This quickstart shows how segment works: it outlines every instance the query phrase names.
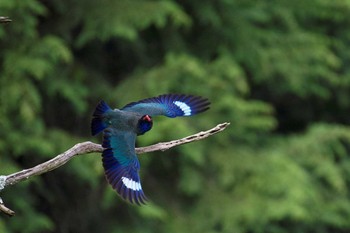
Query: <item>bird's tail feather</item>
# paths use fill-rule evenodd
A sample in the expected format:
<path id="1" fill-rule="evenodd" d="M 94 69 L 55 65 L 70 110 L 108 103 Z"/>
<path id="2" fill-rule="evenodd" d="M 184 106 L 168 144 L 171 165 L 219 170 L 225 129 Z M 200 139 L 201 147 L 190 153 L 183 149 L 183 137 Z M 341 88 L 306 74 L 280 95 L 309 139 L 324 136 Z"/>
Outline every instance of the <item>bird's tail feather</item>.
<path id="1" fill-rule="evenodd" d="M 103 122 L 105 113 L 112 110 L 103 100 L 101 100 L 95 109 L 95 110 L 93 114 L 93 118 L 91 122 L 91 132 L 93 136 L 99 133 L 105 129 L 108 125 L 104 121 Z"/>

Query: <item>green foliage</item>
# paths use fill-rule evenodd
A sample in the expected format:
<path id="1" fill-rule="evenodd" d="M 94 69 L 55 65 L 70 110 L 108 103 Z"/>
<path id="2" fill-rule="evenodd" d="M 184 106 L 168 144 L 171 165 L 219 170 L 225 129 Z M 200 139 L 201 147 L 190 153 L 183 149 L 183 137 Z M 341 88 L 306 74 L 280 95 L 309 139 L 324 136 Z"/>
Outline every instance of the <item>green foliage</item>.
<path id="1" fill-rule="evenodd" d="M 86 15 L 82 31 L 77 41 L 77 45 L 81 46 L 94 39 L 107 40 L 114 36 L 131 40 L 135 40 L 138 36 L 139 31 L 152 26 L 159 28 L 163 28 L 168 22 L 168 17 L 170 17 L 175 26 L 185 26 L 190 24 L 190 19 L 180 8 L 177 4 L 170 1 L 149 1 L 135 0 L 131 1 L 125 0 L 115 1 L 105 0 L 97 4 L 95 1 L 86 1 L 86 4 L 80 4 L 76 6 L 81 11 L 88 11 L 90 15 Z"/>
<path id="2" fill-rule="evenodd" d="M 350 228 L 350 123 L 348 112 L 350 108 L 349 29 L 350 0 L 276 1 L 234 1 L 221 0 L 217 1 L 93 0 L 78 1 L 0 0 L 0 15 L 9 16 L 14 22 L 0 25 L 0 174 L 8 174 L 40 163 L 84 140 L 101 140 L 91 138 L 89 124 L 94 107 L 100 99 L 105 99 L 112 107 L 121 107 L 129 102 L 165 93 L 186 93 L 208 97 L 212 103 L 210 111 L 195 117 L 178 119 L 155 118 L 152 130 L 138 140 L 137 144 L 142 146 L 186 136 L 225 121 L 231 122 L 230 127 L 218 135 L 164 152 L 156 152 L 140 156 L 143 187 L 151 203 L 143 208 L 125 204 L 105 182 L 99 154 L 80 156 L 61 168 L 4 190 L 1 195 L 5 202 L 18 213 L 13 219 L 0 218 L 0 232 L 103 232 L 235 232 L 268 233 L 348 232 Z"/>

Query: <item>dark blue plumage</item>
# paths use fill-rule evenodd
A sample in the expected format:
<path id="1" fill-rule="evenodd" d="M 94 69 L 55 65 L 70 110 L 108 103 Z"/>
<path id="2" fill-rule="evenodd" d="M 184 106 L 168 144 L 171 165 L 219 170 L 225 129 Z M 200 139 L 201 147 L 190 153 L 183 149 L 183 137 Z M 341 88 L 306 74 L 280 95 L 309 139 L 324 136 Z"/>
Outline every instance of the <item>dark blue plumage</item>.
<path id="1" fill-rule="evenodd" d="M 107 126 L 107 122 L 103 122 L 103 115 L 109 111 L 112 111 L 112 109 L 102 100 L 97 106 L 93 114 L 93 118 L 91 124 L 91 131 L 93 136 L 99 133 L 104 130 Z"/>
<path id="2" fill-rule="evenodd" d="M 145 115 L 138 121 L 137 130 L 137 135 L 142 135 L 151 129 L 153 125 L 153 122 L 150 116 L 149 115 Z"/>
<path id="3" fill-rule="evenodd" d="M 102 160 L 107 180 L 122 198 L 132 203 L 140 204 L 144 204 L 147 200 L 142 189 L 139 174 L 140 165 L 135 152 L 135 146 L 136 136 L 144 134 L 151 129 L 153 124 L 151 116 L 163 115 L 168 117 L 189 116 L 205 111 L 209 108 L 210 103 L 207 99 L 197 96 L 178 94 L 167 94 L 142 100 L 128 104 L 121 109 L 116 109 L 112 110 L 104 101 L 100 101 L 93 114 L 93 118 L 91 122 L 91 131 L 93 136 L 103 131 L 104 138 L 102 146 L 104 150 L 102 154 Z"/>
<path id="4" fill-rule="evenodd" d="M 128 200 L 132 203 L 140 204 L 144 204 L 147 199 L 144 194 L 141 185 L 138 173 L 140 168 L 139 162 L 135 154 L 134 147 L 136 135 L 131 132 L 118 132 L 117 129 L 110 128 L 105 130 L 104 135 L 103 148 L 107 148 L 103 151 L 102 158 L 103 166 L 105 170 L 105 174 L 108 181 L 112 186 L 124 199 Z"/>

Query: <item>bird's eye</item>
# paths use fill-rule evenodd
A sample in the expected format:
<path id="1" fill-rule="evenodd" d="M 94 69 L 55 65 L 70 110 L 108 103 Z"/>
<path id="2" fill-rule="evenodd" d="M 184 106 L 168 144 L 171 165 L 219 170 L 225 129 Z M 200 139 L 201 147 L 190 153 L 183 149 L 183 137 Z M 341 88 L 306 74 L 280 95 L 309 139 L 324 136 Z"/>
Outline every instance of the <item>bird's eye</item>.
<path id="1" fill-rule="evenodd" d="M 152 119 L 149 115 L 145 115 L 143 116 L 142 116 L 138 123 L 137 132 L 138 135 L 142 135 L 143 134 L 151 129 L 153 125 Z"/>

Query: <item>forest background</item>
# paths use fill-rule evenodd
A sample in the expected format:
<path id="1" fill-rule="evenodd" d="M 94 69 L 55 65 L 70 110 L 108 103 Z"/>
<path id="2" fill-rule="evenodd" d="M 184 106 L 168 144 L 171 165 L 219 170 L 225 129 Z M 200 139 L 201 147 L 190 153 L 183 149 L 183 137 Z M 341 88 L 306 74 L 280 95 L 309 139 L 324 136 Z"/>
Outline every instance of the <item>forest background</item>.
<path id="1" fill-rule="evenodd" d="M 209 98 L 213 104 L 209 111 L 195 117 L 173 119 L 155 118 L 153 129 L 138 141 L 139 146 L 180 138 L 227 121 L 232 123 L 224 132 L 199 142 L 177 147 L 166 152 L 155 152 L 140 156 L 143 189 L 151 202 L 142 207 L 127 204 L 108 186 L 104 177 L 99 153 L 74 158 L 62 168 L 7 188 L 0 194 L 7 205 L 16 211 L 16 217 L 0 216 L 0 233 L 33 232 L 85 233 L 94 232 L 190 232 L 265 233 L 350 232 L 350 0 L 293 0 L 234 0 L 202 1 L 166 0 L 162 1 L 136 0 L 0 0 L 0 15 L 11 17 L 12 23 L 0 25 L 0 174 L 6 175 L 45 161 L 79 142 L 90 140 L 101 143 L 101 137 L 91 137 L 89 124 L 93 110 L 99 100 L 103 99 L 114 107 L 121 107 L 130 102 L 166 93 L 182 93 L 199 95 Z"/>

